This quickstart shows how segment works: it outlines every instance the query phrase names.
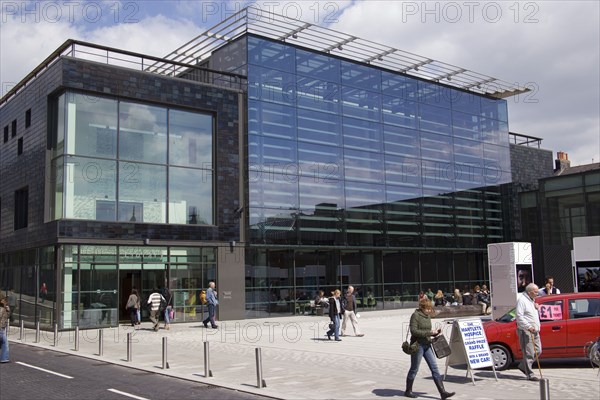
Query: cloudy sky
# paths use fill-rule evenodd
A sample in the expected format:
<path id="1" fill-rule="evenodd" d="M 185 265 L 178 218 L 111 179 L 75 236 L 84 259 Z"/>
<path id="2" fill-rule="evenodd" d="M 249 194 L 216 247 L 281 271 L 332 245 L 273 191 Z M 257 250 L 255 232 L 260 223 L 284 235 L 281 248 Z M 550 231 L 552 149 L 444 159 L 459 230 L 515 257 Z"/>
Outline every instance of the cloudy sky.
<path id="1" fill-rule="evenodd" d="M 256 2 L 259 8 L 296 18 L 488 75 L 509 82 L 535 89 L 528 94 L 509 98 L 509 127 L 512 132 L 543 138 L 542 147 L 549 150 L 567 152 L 573 165 L 600 162 L 600 2 L 596 1 L 372 1 L 310 1 L 272 1 Z M 86 1 L 13 1 L 1 0 L 0 5 L 0 91 L 3 95 L 63 42 L 71 38 L 158 56 L 164 56 L 249 3 L 241 1 L 124 1 L 108 0 Z"/>

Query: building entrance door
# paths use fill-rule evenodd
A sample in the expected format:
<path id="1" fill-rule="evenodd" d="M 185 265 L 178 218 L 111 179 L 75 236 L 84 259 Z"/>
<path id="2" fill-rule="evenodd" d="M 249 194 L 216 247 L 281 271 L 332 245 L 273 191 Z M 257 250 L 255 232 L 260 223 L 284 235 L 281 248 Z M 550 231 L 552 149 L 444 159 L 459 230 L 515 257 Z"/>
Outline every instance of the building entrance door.
<path id="1" fill-rule="evenodd" d="M 141 270 L 120 270 L 119 294 L 120 292 L 119 313 L 119 320 L 129 320 L 130 318 L 129 312 L 125 308 L 125 306 L 129 297 L 129 296 L 134 288 L 138 290 L 138 294 L 141 294 L 142 285 L 141 284 Z"/>

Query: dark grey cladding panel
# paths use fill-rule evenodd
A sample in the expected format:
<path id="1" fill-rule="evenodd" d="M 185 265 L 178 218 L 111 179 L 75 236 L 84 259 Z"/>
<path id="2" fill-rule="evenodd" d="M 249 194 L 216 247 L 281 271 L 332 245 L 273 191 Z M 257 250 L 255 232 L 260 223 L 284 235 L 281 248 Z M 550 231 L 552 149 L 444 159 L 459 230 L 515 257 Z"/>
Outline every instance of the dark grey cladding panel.
<path id="1" fill-rule="evenodd" d="M 219 240 L 218 236 L 219 232 L 217 227 L 213 226 L 183 225 L 118 223 L 94 221 L 81 221 L 69 220 L 58 222 L 58 235 L 62 238 L 99 239 L 132 240 L 142 240 L 147 238 L 151 240 L 188 241 L 194 241 L 203 240 L 210 241 Z"/>

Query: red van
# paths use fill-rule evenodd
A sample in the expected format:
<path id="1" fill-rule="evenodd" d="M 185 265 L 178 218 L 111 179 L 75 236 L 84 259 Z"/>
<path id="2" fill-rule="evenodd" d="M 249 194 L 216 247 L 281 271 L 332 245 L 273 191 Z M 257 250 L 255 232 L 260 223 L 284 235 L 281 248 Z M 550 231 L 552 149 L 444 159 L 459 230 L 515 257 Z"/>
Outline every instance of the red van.
<path id="1" fill-rule="evenodd" d="M 587 292 L 583 293 L 565 293 L 542 296 L 535 299 L 540 306 L 539 311 L 541 323 L 541 334 L 542 350 L 541 359 L 556 358 L 569 358 L 586 357 L 584 350 L 586 343 L 597 340 L 600 336 L 600 292 Z M 487 321 L 483 325 L 494 361 L 496 370 L 504 370 L 510 367 L 514 361 L 522 359 L 523 354 L 520 347 L 516 330 L 515 308 L 494 321 Z"/>

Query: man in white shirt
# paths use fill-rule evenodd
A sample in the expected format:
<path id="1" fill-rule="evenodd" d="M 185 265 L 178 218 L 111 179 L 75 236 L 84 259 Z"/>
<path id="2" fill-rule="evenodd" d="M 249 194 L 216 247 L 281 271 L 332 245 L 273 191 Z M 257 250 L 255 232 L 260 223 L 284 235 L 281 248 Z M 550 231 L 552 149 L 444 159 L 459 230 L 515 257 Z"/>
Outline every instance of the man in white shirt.
<path id="1" fill-rule="evenodd" d="M 537 285 L 531 283 L 525 287 L 525 292 L 518 295 L 516 310 L 517 333 L 523 354 L 523 358 L 518 367 L 527 377 L 528 380 L 535 381 L 540 380 L 534 374 L 532 366 L 537 352 L 537 357 L 541 356 L 542 350 L 540 336 L 540 320 L 538 311 L 539 305 L 535 303 L 535 297 L 538 295 L 539 289 Z"/>
<path id="2" fill-rule="evenodd" d="M 166 301 L 157 288 L 153 288 L 153 293 L 149 297 L 147 303 L 150 304 L 150 319 L 152 322 L 154 331 L 159 331 L 159 323 L 160 307 L 161 303 Z"/>

